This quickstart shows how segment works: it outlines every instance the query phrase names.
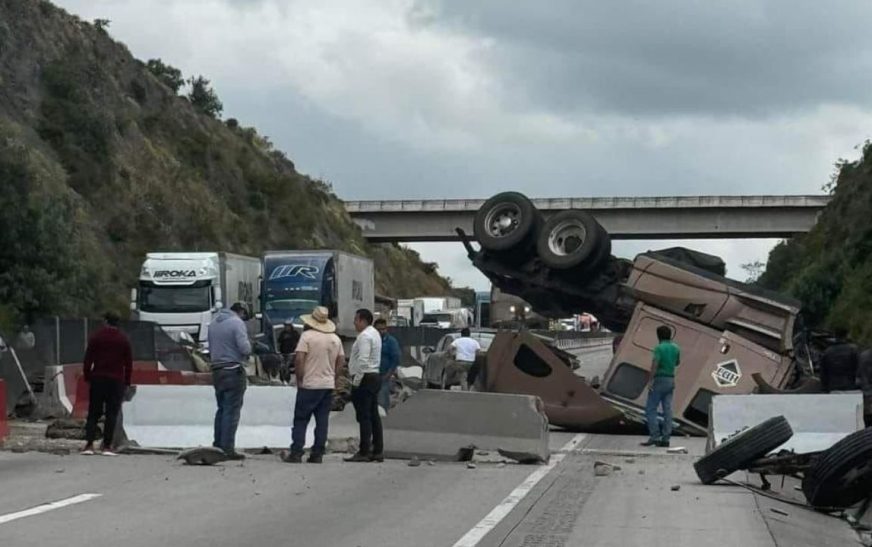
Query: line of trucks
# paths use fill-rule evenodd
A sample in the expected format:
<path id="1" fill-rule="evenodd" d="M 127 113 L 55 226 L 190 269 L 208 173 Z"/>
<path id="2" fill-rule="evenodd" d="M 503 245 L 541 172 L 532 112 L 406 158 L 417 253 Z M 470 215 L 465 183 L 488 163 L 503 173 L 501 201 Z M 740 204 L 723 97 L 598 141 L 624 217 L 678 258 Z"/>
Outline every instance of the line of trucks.
<path id="1" fill-rule="evenodd" d="M 317 306 L 327 307 L 341 337 L 349 340 L 356 336 L 353 323 L 355 310 L 362 308 L 375 309 L 374 269 L 372 259 L 334 250 L 294 250 L 290 251 L 269 251 L 259 258 L 223 252 L 163 252 L 147 254 L 141 269 L 137 287 L 131 290 L 130 308 L 134 319 L 156 323 L 172 338 L 177 340 L 186 335 L 198 343 L 204 352 L 208 353 L 208 329 L 214 315 L 224 306 L 243 301 L 258 320 L 256 327 L 271 348 L 275 347 L 274 333 L 290 319 L 299 330 L 303 327 L 299 318 Z M 461 328 L 472 324 L 472 311 L 463 308 L 459 298 L 448 296 L 398 300 L 394 314 L 395 324 L 401 318 L 405 325 L 444 328 Z"/>

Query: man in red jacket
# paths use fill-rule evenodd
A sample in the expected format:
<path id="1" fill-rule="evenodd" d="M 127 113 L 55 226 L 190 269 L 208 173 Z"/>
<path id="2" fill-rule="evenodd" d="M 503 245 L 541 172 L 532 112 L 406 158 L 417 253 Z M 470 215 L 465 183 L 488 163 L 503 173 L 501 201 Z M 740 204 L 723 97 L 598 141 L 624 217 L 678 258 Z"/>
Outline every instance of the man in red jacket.
<path id="1" fill-rule="evenodd" d="M 105 418 L 103 440 L 100 451 L 103 455 L 112 456 L 116 455 L 112 450 L 113 436 L 125 389 L 130 385 L 132 369 L 132 352 L 129 340 L 125 334 L 119 330 L 120 317 L 111 311 L 104 315 L 105 325 L 90 337 L 83 365 L 84 379 L 89 385 L 89 408 L 86 426 L 86 445 L 82 452 L 83 456 L 95 454 L 93 443 L 96 438 L 97 423 L 105 409 Z"/>

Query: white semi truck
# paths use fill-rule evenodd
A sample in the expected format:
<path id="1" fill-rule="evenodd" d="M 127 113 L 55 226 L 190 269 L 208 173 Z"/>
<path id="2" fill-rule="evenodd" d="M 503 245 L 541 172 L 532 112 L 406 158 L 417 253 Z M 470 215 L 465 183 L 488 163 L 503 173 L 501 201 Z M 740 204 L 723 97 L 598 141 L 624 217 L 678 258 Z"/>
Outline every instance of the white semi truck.
<path id="1" fill-rule="evenodd" d="M 220 252 L 168 252 L 164 253 L 148 253 L 141 269 L 138 286 L 131 291 L 131 309 L 135 319 L 157 323 L 174 339 L 178 340 L 182 332 L 186 332 L 208 351 L 208 329 L 214 314 L 223 307 L 238 302 L 245 302 L 253 314 L 260 312 L 259 281 L 262 275 L 262 261 L 258 258 Z"/>

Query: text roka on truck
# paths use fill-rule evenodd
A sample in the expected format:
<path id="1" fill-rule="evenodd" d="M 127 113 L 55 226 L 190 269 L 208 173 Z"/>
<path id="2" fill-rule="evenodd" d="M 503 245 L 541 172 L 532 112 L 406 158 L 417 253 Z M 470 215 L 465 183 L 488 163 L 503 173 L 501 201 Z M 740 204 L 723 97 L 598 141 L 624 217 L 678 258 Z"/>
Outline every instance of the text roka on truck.
<path id="1" fill-rule="evenodd" d="M 157 323 L 176 341 L 182 332 L 188 333 L 207 350 L 208 346 L 208 328 L 214 315 L 218 310 L 235 302 L 245 302 L 253 313 L 259 313 L 258 285 L 262 272 L 261 259 L 221 252 L 169 252 L 165 253 L 148 253 L 141 269 L 138 286 L 131 291 L 131 307 L 135 319 Z"/>

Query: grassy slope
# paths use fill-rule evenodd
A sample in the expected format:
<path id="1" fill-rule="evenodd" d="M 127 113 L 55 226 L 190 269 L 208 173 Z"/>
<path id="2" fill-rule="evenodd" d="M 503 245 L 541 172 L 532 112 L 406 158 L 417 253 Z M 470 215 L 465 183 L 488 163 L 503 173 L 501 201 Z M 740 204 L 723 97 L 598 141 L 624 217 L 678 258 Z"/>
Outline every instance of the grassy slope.
<path id="1" fill-rule="evenodd" d="M 255 255 L 268 248 L 337 248 L 372 256 L 376 263 L 378 292 L 396 297 L 445 293 L 450 285 L 412 251 L 394 246 L 373 246 L 366 243 L 329 187 L 295 171 L 293 164 L 252 129 L 210 118 L 173 93 L 104 31 L 41 0 L 0 0 L 0 186 L 15 189 L 4 193 L 0 205 L 15 212 L 0 223 L 0 317 L 36 313 L 93 313 L 108 306 L 122 309 L 144 253 L 151 250 L 223 250 Z"/>

